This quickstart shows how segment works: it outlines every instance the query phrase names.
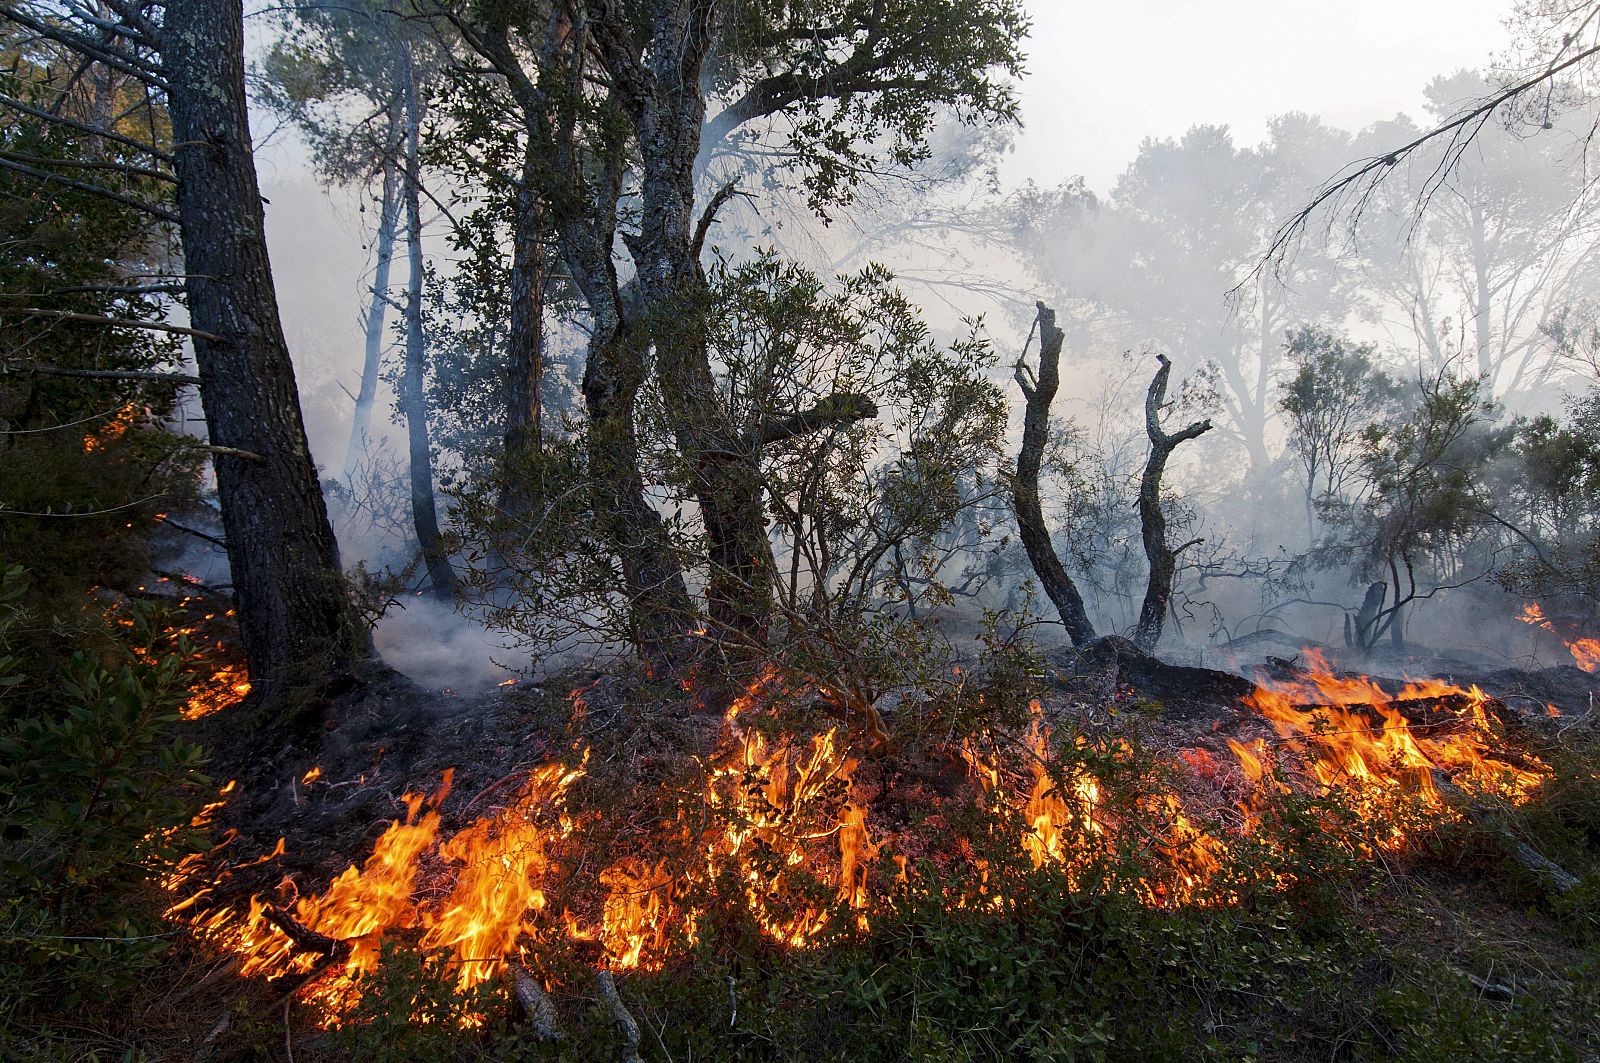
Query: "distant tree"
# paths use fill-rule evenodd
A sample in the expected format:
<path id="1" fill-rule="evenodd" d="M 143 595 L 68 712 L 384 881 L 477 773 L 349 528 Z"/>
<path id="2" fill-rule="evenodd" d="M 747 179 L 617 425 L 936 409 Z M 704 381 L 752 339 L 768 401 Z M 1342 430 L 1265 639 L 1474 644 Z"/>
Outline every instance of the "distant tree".
<path id="1" fill-rule="evenodd" d="M 1454 161 L 1447 180 L 1430 193 L 1429 184 L 1444 163 L 1441 143 L 1427 144 L 1396 165 L 1364 207 L 1354 234 L 1363 279 L 1405 332 L 1417 336 L 1420 372 L 1433 372 L 1465 346 L 1474 355 L 1475 371 L 1502 400 L 1527 399 L 1557 369 L 1541 330 L 1565 306 L 1583 297 L 1600 279 L 1600 215 L 1594 211 L 1587 176 L 1574 163 L 1570 139 L 1548 135 L 1530 136 L 1496 121 L 1476 134 L 1471 149 Z M 1428 118 L 1441 121 L 1465 101 L 1480 98 L 1493 88 L 1480 76 L 1465 72 L 1436 80 L 1428 87 Z M 1367 131 L 1361 142 L 1368 149 L 1416 136 L 1417 127 L 1401 118 Z M 1416 204 L 1426 200 L 1426 212 L 1416 215 Z"/>
<path id="2" fill-rule="evenodd" d="M 437 512 L 426 381 L 429 354 L 423 322 L 424 284 L 428 275 L 423 237 L 423 129 L 449 47 L 429 33 L 427 23 L 401 18 L 401 13 L 376 2 L 334 6 L 302 3 L 286 12 L 283 36 L 268 55 L 264 97 L 308 135 L 320 173 L 329 181 L 365 183 L 374 173 L 382 176 L 375 275 L 366 318 L 366 350 L 345 464 L 349 468 L 364 454 L 381 366 L 385 309 L 389 302 L 388 279 L 396 228 L 404 224 L 408 269 L 406 300 L 402 308 L 404 359 L 397 392 L 399 410 L 406 428 L 412 524 L 433 595 L 447 601 L 455 595 L 455 581 Z"/>
<path id="3" fill-rule="evenodd" d="M 1369 428 L 1386 421 L 1400 407 L 1402 386 L 1377 366 L 1375 346 L 1355 344 L 1340 334 L 1312 325 L 1291 330 L 1284 345 L 1293 374 L 1280 385 L 1278 404 L 1290 423 L 1289 446 L 1303 472 L 1308 546 L 1315 543 L 1318 532 L 1317 507 L 1336 506 L 1347 494 L 1358 474 L 1362 444 Z"/>
<path id="4" fill-rule="evenodd" d="M 364 187 L 377 180 L 373 270 L 364 319 L 364 355 L 342 475 L 347 482 L 367 452 L 383 354 L 389 339 L 384 322 L 391 303 L 390 274 L 400 221 L 402 162 L 405 154 L 406 120 L 397 35 L 408 31 L 385 5 L 367 0 L 335 5 L 299 3 L 280 11 L 281 30 L 262 63 L 255 90 L 260 101 L 290 120 L 310 146 L 317 171 L 326 183 Z"/>
<path id="5" fill-rule="evenodd" d="M 1488 474 L 1513 437 L 1513 428 L 1493 426 L 1496 408 L 1485 396 L 1482 381 L 1442 374 L 1421 380 L 1405 411 L 1386 422 L 1368 426 L 1360 444 L 1358 495 L 1335 516 L 1340 530 L 1320 549 L 1324 560 L 1344 559 L 1357 579 L 1371 582 L 1367 604 L 1346 627 L 1352 643 L 1365 651 L 1387 634 L 1397 647 L 1403 645 L 1405 613 L 1411 605 L 1448 589 L 1481 581 L 1495 571 L 1493 502 Z M 1491 553 L 1485 557 L 1470 549 L 1486 528 Z"/>
<path id="6" fill-rule="evenodd" d="M 1267 141 L 1251 149 L 1237 145 L 1227 127 L 1196 126 L 1176 140 L 1148 140 L 1118 180 L 1109 199 L 1084 209 L 1082 196 L 1068 195 L 1054 211 L 1048 202 L 1022 218 L 1020 241 L 1034 271 L 1063 294 L 1101 313 L 1114 348 L 1152 344 L 1215 366 L 1221 434 L 1244 452 L 1250 477 L 1260 486 L 1275 472 L 1271 425 L 1277 412 L 1273 394 L 1282 355 L 1280 336 L 1298 322 L 1340 323 L 1360 305 L 1348 271 L 1332 252 L 1310 247 L 1281 274 L 1260 274 L 1240 288 L 1280 218 L 1296 204 L 1322 170 L 1348 151 L 1348 137 L 1308 116 L 1293 114 L 1273 120 Z"/>

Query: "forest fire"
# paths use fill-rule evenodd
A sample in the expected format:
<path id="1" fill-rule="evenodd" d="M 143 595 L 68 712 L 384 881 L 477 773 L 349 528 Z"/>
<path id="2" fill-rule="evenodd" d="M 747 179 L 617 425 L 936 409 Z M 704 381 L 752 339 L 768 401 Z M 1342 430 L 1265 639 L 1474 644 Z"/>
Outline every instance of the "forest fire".
<path id="1" fill-rule="evenodd" d="M 132 426 L 139 411 L 137 404 L 130 403 L 120 408 L 112 418 L 99 428 L 85 435 L 83 439 L 83 453 L 88 454 L 103 450 L 125 434 Z"/>
<path id="2" fill-rule="evenodd" d="M 1519 619 L 1526 623 L 1557 635 L 1563 642 L 1572 655 L 1577 666 L 1587 672 L 1600 671 L 1600 638 L 1586 637 L 1579 637 L 1569 640 L 1561 636 L 1538 603 L 1526 604 Z"/>
<path id="3" fill-rule="evenodd" d="M 301 896 L 287 876 L 273 898 L 257 896 L 244 908 L 206 907 L 213 891 L 203 859 L 188 864 L 168 885 L 193 892 L 169 913 L 193 924 L 220 947 L 244 956 L 243 973 L 303 979 L 301 995 L 334 1025 L 362 993 L 361 979 L 374 969 L 386 933 L 447 954 L 456 985 L 465 990 L 564 948 L 607 970 L 657 969 L 700 936 L 706 919 L 734 897 L 763 935 L 779 947 L 804 948 L 835 934 L 866 930 L 899 889 L 917 887 L 920 871 L 902 853 L 949 846 L 950 839 L 918 839 L 874 821 L 875 790 L 855 783 L 861 763 L 839 725 L 812 735 L 767 734 L 771 704 L 797 693 L 770 669 L 727 708 L 720 740 L 696 787 L 676 793 L 674 814 L 604 843 L 606 821 L 631 810 L 587 808 L 579 793 L 592 753 L 585 744 L 531 770 L 506 806 L 452 833 L 442 830 L 440 807 L 451 788 L 450 771 L 432 796 L 407 793 L 404 816 L 391 823 L 363 863 L 350 865 L 319 895 Z M 1495 731 L 1482 692 L 1435 681 L 1413 682 L 1393 696 L 1367 677 L 1340 677 L 1317 658 L 1302 678 L 1264 683 L 1245 702 L 1251 719 L 1271 727 L 1275 739 L 1229 740 L 1245 784 L 1243 819 L 1227 829 L 1209 812 L 1196 818 L 1176 791 L 1151 792 L 1113 809 L 1090 762 L 1131 752 L 1121 739 L 1097 748 L 1081 736 L 1057 748 L 1041 701 L 1032 701 L 1029 726 L 1013 742 L 985 731 L 962 740 L 955 755 L 992 830 L 1014 833 L 1014 851 L 1035 868 L 1057 867 L 1072 881 L 1120 842 L 1132 840 L 1150 852 L 1156 869 L 1135 887 L 1140 902 L 1157 907 L 1228 903 L 1234 887 L 1220 880 L 1234 846 L 1258 828 L 1260 809 L 1281 788 L 1347 791 L 1385 849 L 1403 848 L 1418 814 L 1435 819 L 1453 815 L 1446 791 L 1524 801 L 1548 773 L 1536 758 L 1507 749 Z M 961 906 L 1000 908 L 1006 901 L 975 857 L 983 887 Z M 1216 771 L 1209 753 L 1195 749 L 1178 761 Z M 575 715 L 586 711 L 582 688 L 570 697 Z"/>

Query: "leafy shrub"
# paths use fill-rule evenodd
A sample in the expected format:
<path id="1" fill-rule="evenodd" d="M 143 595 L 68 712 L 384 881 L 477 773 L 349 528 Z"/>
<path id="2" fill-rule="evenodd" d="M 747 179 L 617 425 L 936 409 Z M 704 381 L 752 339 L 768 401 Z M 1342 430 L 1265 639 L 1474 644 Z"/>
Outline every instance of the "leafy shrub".
<path id="1" fill-rule="evenodd" d="M 194 813 L 192 795 L 202 783 L 199 748 L 172 737 L 168 728 L 184 703 L 191 679 L 185 663 L 192 650 L 180 639 L 167 641 L 158 609 L 134 605 L 110 631 L 120 634 L 120 660 L 109 663 L 80 650 L 55 674 L 41 670 L 37 656 L 18 653 L 41 628 L 42 619 L 23 608 L 24 574 L 14 566 L 0 578 L 0 878 L 0 997 L 5 1003 L 0 1025 L 48 1040 L 58 1023 L 90 1024 L 100 1007 L 110 1015 L 170 946 L 171 929 L 160 920 L 159 874 L 185 851 L 185 827 Z M 68 628 L 54 632 L 84 644 L 107 633 Z"/>

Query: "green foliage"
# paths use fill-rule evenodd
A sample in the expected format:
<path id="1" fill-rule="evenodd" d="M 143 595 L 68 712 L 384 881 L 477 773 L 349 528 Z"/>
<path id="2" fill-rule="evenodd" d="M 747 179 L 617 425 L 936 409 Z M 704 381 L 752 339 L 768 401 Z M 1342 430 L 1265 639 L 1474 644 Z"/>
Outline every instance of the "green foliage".
<path id="1" fill-rule="evenodd" d="M 1016 122 L 1019 111 L 1013 80 L 1022 74 L 1022 44 L 1030 23 L 1017 0 L 809 0 L 802 2 L 739 2 L 728 6 L 709 66 L 714 96 L 729 102 L 730 118 L 746 102 L 778 111 L 785 168 L 794 175 L 814 210 L 825 216 L 828 206 L 849 201 L 861 180 L 886 166 L 909 167 L 929 157 L 928 137 L 939 116 L 950 113 L 967 124 Z M 735 139 L 756 139 L 754 130 Z"/>
<path id="2" fill-rule="evenodd" d="M 7 233 L 7 253 L 0 257 L 0 290 L 39 315 L 6 313 L 0 333 L 0 556 L 30 561 L 32 597 L 53 607 L 92 584 L 123 586 L 138 579 L 148 562 L 146 535 L 155 513 L 175 509 L 191 498 L 199 454 L 161 426 L 174 409 L 176 390 L 171 384 L 6 371 L 13 362 L 70 370 L 155 371 L 181 359 L 180 338 L 136 327 L 164 317 L 168 300 L 163 292 L 142 290 L 141 280 L 170 266 L 173 234 L 130 206 L 9 169 L 0 169 L 0 231 Z M 0 117 L 0 151 L 31 160 L 30 168 L 77 180 L 123 161 L 117 147 L 11 111 Z M 89 102 L 71 93 L 57 101 L 58 78 L 20 62 L 6 79 L 6 92 L 77 115 Z M 130 89 L 97 85 L 98 74 L 85 83 L 114 97 L 101 102 L 140 124 L 138 136 L 160 138 L 164 114 L 140 115 L 137 99 L 117 95 Z M 116 178 L 117 194 L 159 204 L 171 188 L 148 177 Z"/>
<path id="3" fill-rule="evenodd" d="M 155 879 L 187 850 L 185 827 L 194 813 L 195 793 L 202 783 L 199 748 L 172 737 L 169 728 L 188 695 L 191 646 L 163 635 L 164 619 L 153 607 L 135 606 L 124 617 L 132 626 L 113 625 L 114 639 L 102 631 L 58 625 L 50 633 L 82 645 L 106 642 L 108 662 L 80 650 L 59 670 L 27 650 L 42 629 L 42 620 L 24 607 L 23 570 L 13 566 L 0 583 L 0 880 L 0 998 L 6 1002 L 0 1024 L 47 1038 L 64 1022 L 77 1026 L 117 1014 L 117 1006 L 162 959 L 172 942 Z"/>

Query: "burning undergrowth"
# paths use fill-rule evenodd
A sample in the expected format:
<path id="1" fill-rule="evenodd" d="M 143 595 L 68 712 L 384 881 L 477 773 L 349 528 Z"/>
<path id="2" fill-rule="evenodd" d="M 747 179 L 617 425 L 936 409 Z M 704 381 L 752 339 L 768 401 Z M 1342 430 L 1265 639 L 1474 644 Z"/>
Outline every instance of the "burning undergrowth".
<path id="1" fill-rule="evenodd" d="M 371 829 L 347 850 L 298 861 L 294 835 L 270 847 L 225 830 L 216 849 L 191 857 L 170 876 L 171 914 L 241 959 L 241 970 L 297 992 L 335 1026 L 358 1003 L 387 943 L 404 943 L 436 956 L 462 991 L 502 978 L 549 983 L 558 969 L 658 970 L 719 942 L 743 939 L 764 950 L 804 949 L 861 935 L 908 901 L 935 896 L 946 908 L 1006 912 L 1028 895 L 1031 875 L 1156 909 L 1224 907 L 1299 888 L 1294 861 L 1284 856 L 1297 830 L 1350 861 L 1402 852 L 1443 824 L 1530 799 L 1550 770 L 1506 733 L 1520 716 L 1477 688 L 1438 681 L 1395 684 L 1336 673 L 1316 657 L 1307 669 L 1261 675 L 1199 724 L 1193 714 L 1167 714 L 1125 687 L 1089 704 L 1074 696 L 1072 680 L 1042 681 L 1032 698 L 985 688 L 982 669 L 927 686 L 883 712 L 779 666 L 765 668 L 721 714 L 696 712 L 693 693 L 654 691 L 654 713 L 624 704 L 640 692 L 616 677 L 593 677 L 559 696 L 520 692 L 484 705 L 502 742 L 515 725 L 528 735 L 511 754 L 546 751 L 490 779 L 477 763 L 419 778 L 415 748 L 402 772 L 355 772 L 351 762 L 290 771 L 286 760 L 221 796 L 201 821 L 238 825 L 241 809 L 282 807 L 284 792 L 317 823 L 316 807 L 361 809 Z M 1239 679 L 1208 672 L 1219 690 L 1234 691 Z M 270 787 L 277 796 L 251 804 L 250 788 Z M 1135 664 L 1154 676 L 1166 667 L 1148 658 Z M 384 787 L 399 777 L 411 787 L 401 796 Z"/>

